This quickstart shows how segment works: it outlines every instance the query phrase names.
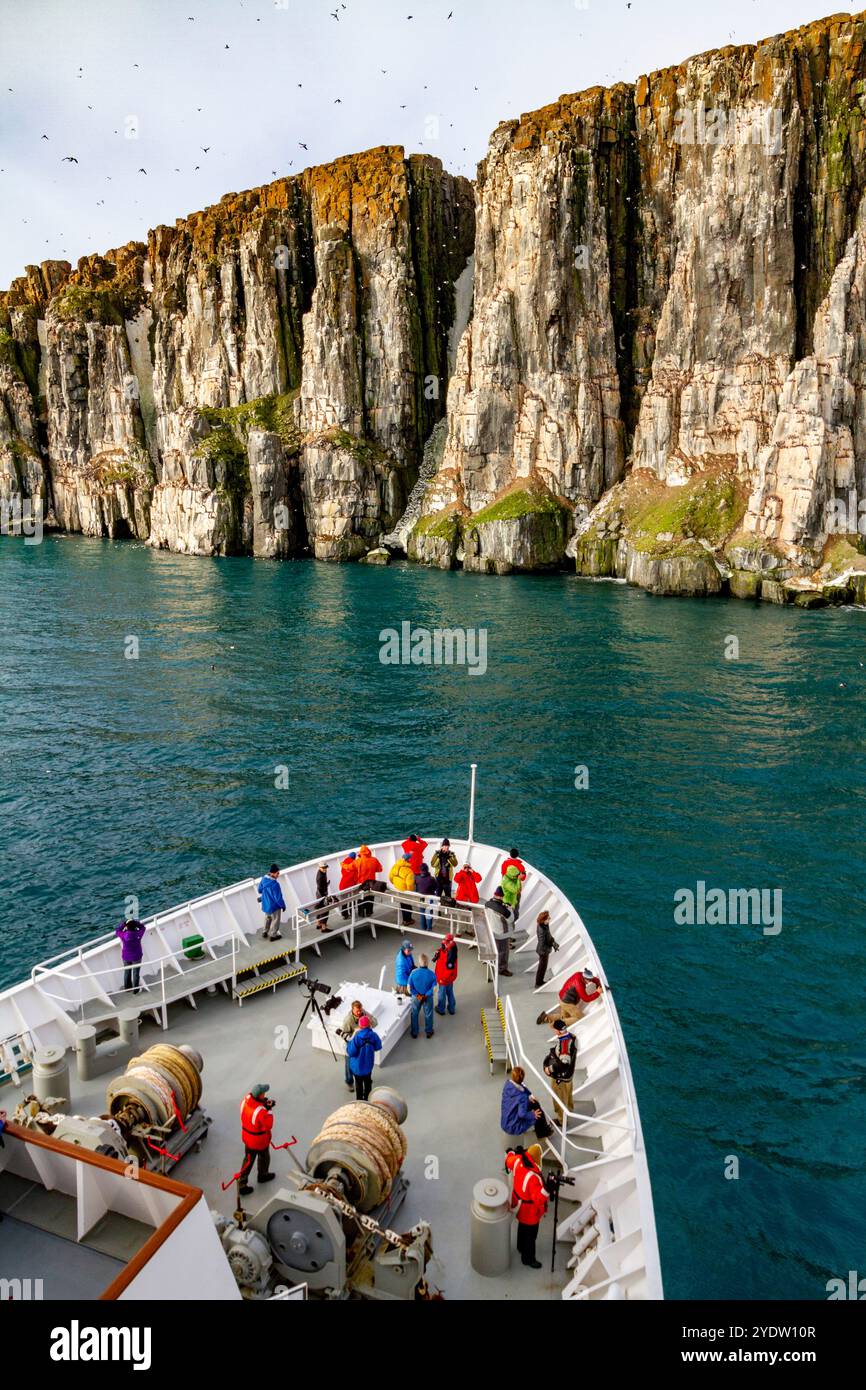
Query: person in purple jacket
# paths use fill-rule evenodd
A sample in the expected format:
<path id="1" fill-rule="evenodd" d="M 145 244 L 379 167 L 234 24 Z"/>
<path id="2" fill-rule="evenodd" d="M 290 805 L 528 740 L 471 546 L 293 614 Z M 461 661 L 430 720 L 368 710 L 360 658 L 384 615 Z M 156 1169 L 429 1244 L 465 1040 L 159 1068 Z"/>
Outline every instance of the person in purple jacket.
<path id="1" fill-rule="evenodd" d="M 124 965 L 124 975 L 123 990 L 131 990 L 135 994 L 140 993 L 140 967 L 143 956 L 142 939 L 146 929 L 143 923 L 135 919 L 121 921 L 114 934 L 121 939 L 122 947 L 122 961 Z"/>

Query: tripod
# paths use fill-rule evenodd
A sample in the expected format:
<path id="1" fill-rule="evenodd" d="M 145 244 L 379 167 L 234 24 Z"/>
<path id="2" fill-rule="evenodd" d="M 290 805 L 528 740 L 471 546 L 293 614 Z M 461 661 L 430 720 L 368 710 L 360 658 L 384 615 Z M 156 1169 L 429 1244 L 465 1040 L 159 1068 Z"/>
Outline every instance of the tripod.
<path id="1" fill-rule="evenodd" d="M 311 1006 L 323 1029 L 332 1056 L 336 1063 L 338 1059 L 333 1047 L 328 1033 L 326 1020 L 313 991 L 308 994 L 308 998 L 299 1020 L 297 1027 L 284 1057 L 284 1062 L 288 1060 L 289 1054 Z"/>

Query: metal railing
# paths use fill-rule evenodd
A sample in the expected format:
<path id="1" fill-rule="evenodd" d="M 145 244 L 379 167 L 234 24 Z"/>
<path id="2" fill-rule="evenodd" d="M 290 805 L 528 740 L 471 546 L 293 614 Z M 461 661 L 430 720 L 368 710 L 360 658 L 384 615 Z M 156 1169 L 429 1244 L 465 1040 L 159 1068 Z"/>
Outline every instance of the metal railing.
<path id="1" fill-rule="evenodd" d="M 472 948 L 477 946 L 476 917 L 481 905 L 442 905 L 439 899 L 429 894 L 354 886 L 337 894 L 329 895 L 337 899 L 336 903 L 322 905 L 322 899 L 318 897 L 298 905 L 290 918 L 290 928 L 295 934 L 295 951 L 299 957 L 303 944 L 311 944 L 326 933 L 318 931 L 304 943 L 301 938 L 304 928 L 317 928 L 319 923 L 326 923 L 333 909 L 349 907 L 349 916 L 342 927 L 328 929 L 329 936 L 348 934 L 353 946 L 355 929 L 360 926 L 386 927 L 427 938 L 441 939 L 450 931 Z M 435 924 L 430 929 L 415 925 L 414 914 L 416 908 L 420 917 L 422 908 Z M 381 914 L 382 903 L 397 909 L 397 921 L 390 920 Z M 412 923 L 403 922 L 403 909 L 407 907 L 413 911 Z M 359 907 L 372 904 L 370 913 L 360 914 Z M 436 931 L 437 920 L 446 930 Z"/>
<path id="2" fill-rule="evenodd" d="M 80 1022 L 84 1022 L 84 1004 L 100 999 L 106 1006 L 106 1015 L 113 1013 L 124 997 L 142 993 L 149 995 L 158 991 L 158 1000 L 146 1001 L 141 1007 L 161 1010 L 163 1029 L 167 1027 L 166 966 L 173 965 L 172 978 L 190 979 L 199 970 L 211 965 L 220 958 L 211 950 L 220 941 L 231 941 L 231 979 L 236 980 L 238 943 L 246 944 L 240 932 L 234 928 L 204 939 L 192 949 L 212 948 L 201 962 L 182 968 L 178 951 L 173 951 L 135 963 L 117 962 L 103 969 L 93 970 L 78 954 L 78 961 L 82 968 L 74 974 L 61 967 L 44 962 L 33 967 L 31 977 L 42 993 L 61 1007 L 68 1016 L 73 1017 L 70 1005 L 78 1012 Z M 100 983 L 102 977 L 115 977 L 126 969 L 139 969 L 139 986 L 109 990 Z M 62 979 L 78 986 L 78 1000 L 71 999 L 68 994 L 59 994 L 47 988 L 46 979 Z M 84 985 L 95 986 L 96 993 L 89 989 L 87 1000 L 84 996 Z M 153 978 L 153 966 L 159 966 L 158 981 Z M 147 968 L 150 979 L 144 978 L 142 973 Z M 107 943 L 115 938 L 113 933 L 106 938 Z"/>
<path id="3" fill-rule="evenodd" d="M 554 1148 L 564 1170 L 568 1169 L 566 1149 L 572 1148 L 583 1153 L 590 1153 L 595 1158 L 605 1157 L 604 1153 L 580 1144 L 569 1135 L 570 1122 L 575 1121 L 575 1128 L 596 1125 L 634 1136 L 634 1125 L 607 1120 L 602 1116 L 581 1114 L 566 1107 L 553 1089 L 548 1079 L 536 1066 L 524 1048 L 511 999 L 505 995 L 506 1035 L 506 1046 L 519 1061 L 525 1072 L 531 1073 L 538 1081 L 543 1091 L 549 1096 L 552 1104 L 562 1110 L 563 1120 L 560 1126 L 553 1117 L 547 1117 L 559 1138 L 558 1147 L 548 1140 Z M 620 1074 L 620 1081 L 623 1088 L 623 1105 L 629 1118 L 631 1114 L 627 1089 Z M 628 1153 L 634 1153 L 632 1143 Z"/>

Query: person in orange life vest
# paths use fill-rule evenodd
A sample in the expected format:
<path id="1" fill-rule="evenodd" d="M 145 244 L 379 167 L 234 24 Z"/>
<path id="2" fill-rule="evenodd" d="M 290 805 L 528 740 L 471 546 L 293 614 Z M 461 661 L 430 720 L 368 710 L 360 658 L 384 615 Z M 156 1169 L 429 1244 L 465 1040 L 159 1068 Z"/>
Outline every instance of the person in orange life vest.
<path id="1" fill-rule="evenodd" d="M 357 882 L 359 886 L 373 881 L 382 871 L 382 865 L 379 860 L 366 845 L 361 845 L 357 859 Z M 366 895 L 360 901 L 358 916 L 363 917 L 372 916 L 374 903 L 372 895 Z"/>
<path id="2" fill-rule="evenodd" d="M 418 875 L 423 861 L 424 850 L 428 847 L 428 843 L 415 834 L 411 834 L 402 843 L 402 850 L 410 859 L 410 864 L 413 874 Z"/>
<path id="3" fill-rule="evenodd" d="M 481 881 L 481 874 L 473 870 L 467 862 L 455 875 L 454 881 L 457 886 L 456 899 L 457 903 L 466 902 L 476 904 L 480 901 L 477 886 Z"/>
<path id="4" fill-rule="evenodd" d="M 435 973 L 438 986 L 438 998 L 436 1006 L 437 1013 L 444 1016 L 447 1007 L 448 1014 L 455 1015 L 456 1006 L 453 987 L 458 973 L 458 949 L 453 933 L 445 936 L 442 944 L 434 956 Z"/>
<path id="5" fill-rule="evenodd" d="M 561 1019 L 569 1026 L 582 1017 L 587 1004 L 600 997 L 602 986 L 598 977 L 588 968 L 575 973 L 567 979 L 559 991 L 560 1005 L 550 1012 L 543 1011 L 536 1020 L 537 1024 L 552 1023 L 557 1019 Z"/>
<path id="6" fill-rule="evenodd" d="M 252 1171 L 253 1161 L 257 1162 L 257 1180 L 259 1184 L 270 1182 L 275 1176 L 270 1170 L 270 1148 L 273 1125 L 272 1112 L 275 1102 L 266 1098 L 270 1088 L 268 1084 L 260 1083 L 253 1086 L 242 1102 L 240 1113 L 245 1156 L 242 1170 L 243 1182 L 240 1188 L 240 1195 L 248 1195 L 254 1190 L 247 1180 Z"/>
<path id="7" fill-rule="evenodd" d="M 341 875 L 338 887 L 341 892 L 356 886 L 358 881 L 357 876 L 357 852 L 350 852 L 340 864 Z M 350 908 L 348 903 L 344 901 L 340 904 L 341 915 L 347 921 L 350 917 Z"/>
<path id="8" fill-rule="evenodd" d="M 558 1122 L 562 1125 L 564 1116 L 563 1107 L 571 1111 L 573 1095 L 573 1080 L 576 1064 L 577 1042 L 562 1019 L 557 1019 L 549 1024 L 554 1033 L 556 1040 L 544 1063 L 544 1072 L 550 1078 L 552 1087 L 558 1099 L 555 1105 L 555 1115 Z"/>
<path id="9" fill-rule="evenodd" d="M 518 1227 L 517 1246 L 523 1265 L 536 1269 L 543 1268 L 535 1253 L 539 1225 L 548 1208 L 548 1197 L 540 1167 L 542 1152 L 540 1144 L 533 1144 L 523 1153 L 513 1151 L 506 1154 L 506 1167 L 512 1174 L 512 1186 L 511 1207 L 516 1209 Z"/>

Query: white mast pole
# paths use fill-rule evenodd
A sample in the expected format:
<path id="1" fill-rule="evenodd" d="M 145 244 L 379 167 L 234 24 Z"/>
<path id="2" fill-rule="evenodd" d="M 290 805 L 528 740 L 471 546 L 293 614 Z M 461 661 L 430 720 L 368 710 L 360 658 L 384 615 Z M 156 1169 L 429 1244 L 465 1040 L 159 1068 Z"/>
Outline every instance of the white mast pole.
<path id="1" fill-rule="evenodd" d="M 476 777 L 477 763 L 471 763 L 471 780 L 470 803 L 469 820 L 468 845 L 470 850 L 473 842 L 474 828 L 475 795 L 476 787 Z"/>

